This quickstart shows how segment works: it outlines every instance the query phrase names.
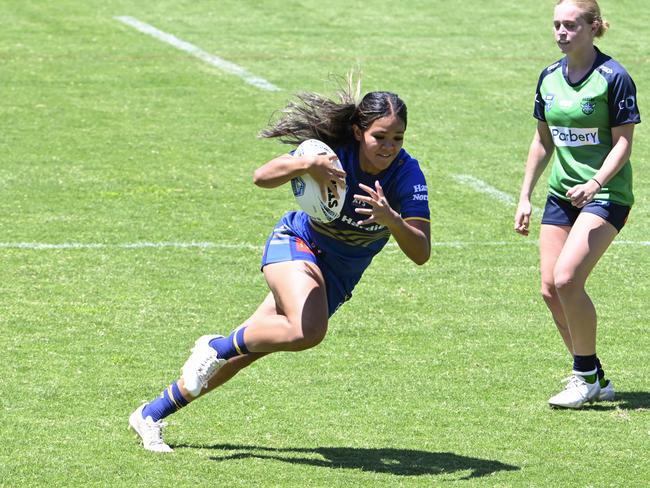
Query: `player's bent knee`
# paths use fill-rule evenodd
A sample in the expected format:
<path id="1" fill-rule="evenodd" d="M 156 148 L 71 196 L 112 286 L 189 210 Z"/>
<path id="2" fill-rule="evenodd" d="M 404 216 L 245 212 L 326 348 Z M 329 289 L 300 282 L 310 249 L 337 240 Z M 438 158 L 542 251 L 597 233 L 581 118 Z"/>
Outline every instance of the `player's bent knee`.
<path id="1" fill-rule="evenodd" d="M 326 335 L 327 331 L 327 326 L 324 327 L 316 331 L 312 331 L 308 334 L 306 334 L 304 338 L 307 348 L 311 348 L 316 346 L 321 343 L 324 339 Z"/>
<path id="2" fill-rule="evenodd" d="M 313 322 L 306 324 L 302 324 L 294 329 L 295 332 L 289 341 L 290 343 L 291 349 L 296 351 L 309 349 L 319 344 L 325 338 L 327 331 L 327 321 L 317 323 Z"/>

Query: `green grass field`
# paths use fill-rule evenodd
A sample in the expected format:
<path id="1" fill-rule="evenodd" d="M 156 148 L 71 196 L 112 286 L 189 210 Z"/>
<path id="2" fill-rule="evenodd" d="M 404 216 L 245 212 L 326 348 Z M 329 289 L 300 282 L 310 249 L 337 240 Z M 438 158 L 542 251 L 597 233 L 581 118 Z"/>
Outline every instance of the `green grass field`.
<path id="1" fill-rule="evenodd" d="M 467 175 L 516 198 L 533 129 L 533 96 L 539 70 L 561 56 L 551 37 L 552 1 L 364 1 L 161 1 L 156 2 L 3 0 L 0 11 L 0 351 L 0 487 L 206 486 L 349 487 L 366 486 L 641 487 L 650 484 L 650 367 L 647 362 L 650 282 L 650 135 L 647 123 L 650 112 L 650 15 L 638 0 L 601 0 L 601 8 L 613 27 L 598 45 L 628 68 L 637 85 L 643 123 L 636 128 L 633 158 L 637 202 L 627 225 L 587 284 L 599 311 L 599 354 L 619 393 L 618 401 L 574 411 L 551 411 L 546 402 L 570 371 L 571 362 L 538 292 L 537 217 L 529 239 L 512 232 L 513 205 L 467 184 Z M 423 164 L 431 195 L 433 252 L 429 264 L 417 268 L 392 244 L 376 258 L 350 301 L 331 319 L 329 337 L 318 347 L 300 354 L 280 353 L 263 359 L 224 387 L 169 418 L 165 438 L 176 450 L 166 457 L 144 451 L 127 427 L 128 414 L 174 380 L 196 337 L 205 333 L 226 333 L 248 316 L 267 292 L 258 266 L 265 237 L 281 214 L 295 205 L 290 189 L 260 190 L 252 184 L 253 169 L 288 148 L 255 135 L 297 90 L 334 93 L 331 77 L 359 66 L 365 90 L 397 91 L 410 108 L 405 148 Z M 281 88 L 265 91 L 118 21 L 115 16 L 131 16 L 237 65 Z M 546 185 L 539 183 L 534 204 L 542 207 Z"/>

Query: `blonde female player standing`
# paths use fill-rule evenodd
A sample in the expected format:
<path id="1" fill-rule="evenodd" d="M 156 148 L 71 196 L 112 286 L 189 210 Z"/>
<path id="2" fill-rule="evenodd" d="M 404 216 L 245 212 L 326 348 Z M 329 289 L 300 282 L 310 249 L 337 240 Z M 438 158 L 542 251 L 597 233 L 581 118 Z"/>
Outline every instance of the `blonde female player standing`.
<path id="1" fill-rule="evenodd" d="M 555 153 L 549 181 L 549 193 L 541 222 L 540 239 L 540 258 L 542 294 L 566 346 L 573 357 L 573 373 L 565 389 L 548 400 L 553 407 L 579 408 L 588 402 L 615 399 L 613 383 L 607 380 L 596 352 L 597 317 L 594 305 L 585 290 L 585 283 L 594 267 L 625 224 L 634 200 L 632 189 L 632 169 L 630 163 L 634 126 L 641 121 L 636 100 L 636 88 L 630 76 L 620 64 L 594 46 L 594 39 L 603 35 L 608 27 L 595 0 L 560 0 L 555 6 L 553 23 L 556 43 L 565 56 L 542 71 L 538 83 L 534 110 L 537 126 L 529 151 L 519 202 L 514 222 L 516 232 L 528 236 L 531 208 L 530 198 L 535 185 L 551 157 Z"/>

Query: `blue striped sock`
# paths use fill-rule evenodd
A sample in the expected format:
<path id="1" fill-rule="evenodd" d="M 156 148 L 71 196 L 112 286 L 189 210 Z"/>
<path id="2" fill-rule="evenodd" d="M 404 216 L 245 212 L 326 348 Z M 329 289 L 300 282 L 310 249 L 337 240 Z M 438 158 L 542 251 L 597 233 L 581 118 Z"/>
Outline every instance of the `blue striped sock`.
<path id="1" fill-rule="evenodd" d="M 159 397 L 153 400 L 144 407 L 142 411 L 143 418 L 150 416 L 152 417 L 153 421 L 158 421 L 177 411 L 189 403 L 182 395 L 179 389 L 177 382 L 174 383 L 164 390 Z"/>
<path id="2" fill-rule="evenodd" d="M 244 342 L 244 331 L 247 327 L 241 327 L 232 332 L 228 337 L 219 337 L 210 341 L 209 345 L 217 351 L 218 357 L 227 360 L 236 356 L 248 354 L 248 350 Z"/>

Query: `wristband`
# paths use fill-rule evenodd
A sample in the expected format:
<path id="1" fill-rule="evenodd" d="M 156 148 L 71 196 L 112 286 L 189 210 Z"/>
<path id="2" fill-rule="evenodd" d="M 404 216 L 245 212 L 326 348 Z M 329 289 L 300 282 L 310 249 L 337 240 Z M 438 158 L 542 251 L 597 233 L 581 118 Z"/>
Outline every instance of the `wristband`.
<path id="1" fill-rule="evenodd" d="M 595 181 L 598 185 L 601 190 L 602 188 L 602 184 L 594 177 L 592 177 L 591 180 Z"/>

